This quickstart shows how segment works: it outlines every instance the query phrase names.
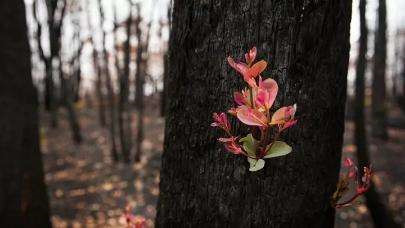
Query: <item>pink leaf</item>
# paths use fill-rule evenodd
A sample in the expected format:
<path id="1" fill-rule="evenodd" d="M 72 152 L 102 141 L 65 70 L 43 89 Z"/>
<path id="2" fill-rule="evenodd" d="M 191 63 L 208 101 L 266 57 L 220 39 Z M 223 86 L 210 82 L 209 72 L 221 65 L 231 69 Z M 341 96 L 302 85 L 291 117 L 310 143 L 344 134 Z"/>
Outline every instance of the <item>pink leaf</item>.
<path id="1" fill-rule="evenodd" d="M 247 75 L 247 77 L 252 78 L 254 78 L 261 74 L 265 69 L 267 66 L 267 62 L 263 60 L 261 60 L 253 65 L 252 67 L 248 68 Z"/>
<path id="2" fill-rule="evenodd" d="M 267 119 L 265 115 L 259 111 L 255 109 L 250 108 L 245 106 L 243 106 L 237 110 L 237 116 L 240 121 L 248 125 L 253 126 L 267 127 Z"/>

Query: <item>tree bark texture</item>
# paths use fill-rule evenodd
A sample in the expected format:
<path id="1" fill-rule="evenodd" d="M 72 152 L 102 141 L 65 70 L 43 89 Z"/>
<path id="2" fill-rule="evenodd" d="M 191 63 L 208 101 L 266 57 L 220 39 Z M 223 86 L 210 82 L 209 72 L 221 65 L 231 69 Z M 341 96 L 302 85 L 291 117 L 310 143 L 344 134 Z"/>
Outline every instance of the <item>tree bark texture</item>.
<path id="1" fill-rule="evenodd" d="M 386 115 L 387 104 L 386 103 L 386 85 L 385 81 L 386 79 L 385 75 L 386 71 L 386 60 L 387 52 L 386 47 L 387 43 L 386 32 L 387 25 L 386 20 L 386 0 L 379 0 L 378 12 L 377 19 L 378 17 L 377 27 L 375 35 L 374 52 L 373 78 L 372 83 L 372 135 L 379 138 L 384 139 L 388 138 Z"/>
<path id="2" fill-rule="evenodd" d="M 346 81 L 349 52 L 349 30 L 351 15 L 351 0 L 289 1 L 196 1 L 174 0 L 172 30 L 169 48 L 169 69 L 167 88 L 166 128 L 156 227 L 332 227 L 334 223 L 334 211 L 330 205 L 330 198 L 335 189 L 338 178 L 343 137 L 346 90 Z M 280 136 L 294 148 L 292 153 L 284 157 L 267 160 L 264 169 L 258 172 L 249 172 L 247 159 L 226 152 L 216 139 L 222 135 L 210 127 L 213 112 L 228 110 L 233 104 L 232 93 L 245 87 L 241 76 L 234 72 L 226 63 L 226 57 L 230 55 L 242 59 L 245 52 L 255 45 L 258 49 L 258 59 L 265 59 L 269 62 L 268 70 L 263 74 L 264 78 L 273 77 L 279 84 L 279 92 L 275 106 L 298 104 L 298 124 Z M 231 120 L 238 133 L 246 133 L 246 128 Z"/>
<path id="3" fill-rule="evenodd" d="M 20 0 L 7 0 L 0 2 L 0 61 L 1 65 L 0 72 L 0 126 L 1 130 L 0 143 L 0 227 L 51 227 L 49 216 L 49 208 L 39 144 L 38 119 L 37 109 L 38 107 L 37 94 L 31 78 L 31 54 L 28 39 L 24 3 Z"/>

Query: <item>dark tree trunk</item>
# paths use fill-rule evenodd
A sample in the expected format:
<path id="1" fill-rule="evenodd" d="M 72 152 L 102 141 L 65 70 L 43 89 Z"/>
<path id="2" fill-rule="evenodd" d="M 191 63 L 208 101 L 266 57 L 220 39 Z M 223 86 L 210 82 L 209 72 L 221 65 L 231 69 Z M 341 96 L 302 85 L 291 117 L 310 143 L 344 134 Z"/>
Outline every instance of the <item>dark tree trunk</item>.
<path id="1" fill-rule="evenodd" d="M 369 153 L 368 150 L 365 123 L 364 107 L 365 105 L 365 76 L 366 68 L 367 38 L 366 9 L 366 0 L 360 0 L 359 8 L 360 14 L 360 32 L 359 51 L 356 69 L 355 92 L 355 144 L 357 149 L 358 165 L 360 167 L 365 167 L 370 165 Z M 373 184 L 372 184 L 368 192 L 365 194 L 368 207 L 376 227 L 397 227 L 385 205 L 383 204 L 381 199 Z"/>
<path id="2" fill-rule="evenodd" d="M 64 4 L 61 10 L 61 14 L 58 27 L 53 38 L 58 40 L 53 40 L 51 44 L 54 46 L 50 49 L 54 49 L 53 54 L 57 56 L 59 61 L 58 68 L 57 72 L 59 77 L 61 90 L 61 102 L 65 107 L 67 111 L 68 117 L 68 121 L 72 132 L 72 136 L 73 140 L 76 144 L 80 144 L 82 142 L 82 138 L 79 123 L 73 103 L 74 100 L 73 97 L 74 94 L 72 86 L 71 78 L 64 75 L 63 69 L 62 64 L 63 66 L 62 58 L 60 52 L 62 40 L 61 31 L 63 21 L 66 10 L 66 1 L 64 1 Z"/>
<path id="3" fill-rule="evenodd" d="M 63 71 L 62 66 L 62 60 L 60 57 L 59 66 L 59 76 L 61 84 L 62 100 L 63 105 L 65 106 L 67 111 L 68 117 L 69 126 L 70 126 L 72 133 L 72 138 L 73 140 L 76 144 L 80 144 L 82 141 L 82 137 L 79 122 L 73 102 L 73 91 L 71 83 L 71 78 L 66 78 Z"/>
<path id="4" fill-rule="evenodd" d="M 131 131 L 131 116 L 128 99 L 129 93 L 130 64 L 131 56 L 131 49 L 130 42 L 132 22 L 132 8 L 131 6 L 129 16 L 126 22 L 126 31 L 127 39 L 124 45 L 124 71 L 121 75 L 117 65 L 117 71 L 119 75 L 120 94 L 119 107 L 118 111 L 119 113 L 118 117 L 119 133 L 122 153 L 124 162 L 128 163 L 130 160 L 129 156 L 131 148 L 131 140 L 132 136 Z M 117 62 L 118 60 L 117 56 L 116 58 Z"/>
<path id="5" fill-rule="evenodd" d="M 136 22 L 136 31 L 138 43 L 137 51 L 136 64 L 136 77 L 135 84 L 136 82 L 135 97 L 135 105 L 138 113 L 137 124 L 136 146 L 135 159 L 134 157 L 135 162 L 139 162 L 141 158 L 142 150 L 142 144 L 144 137 L 144 125 L 143 121 L 144 115 L 144 89 L 145 79 L 148 61 L 148 50 L 150 34 L 151 23 L 149 23 L 147 28 L 146 35 L 146 39 L 144 43 L 142 40 L 142 32 L 139 25 L 141 21 L 139 4 L 137 10 L 138 8 L 137 14 L 138 12 L 138 18 Z"/>
<path id="6" fill-rule="evenodd" d="M 80 44 L 76 55 L 74 58 L 74 63 L 76 64 L 72 65 L 72 66 L 74 70 L 73 72 L 74 76 L 74 95 L 73 100 L 75 103 L 80 101 L 80 84 L 82 79 L 81 70 L 81 58 L 83 47 L 83 43 L 80 39 L 80 35 L 78 35 L 77 39 L 79 39 Z M 79 26 L 79 30 L 80 32 L 80 28 Z"/>
<path id="7" fill-rule="evenodd" d="M 366 0 L 360 0 L 359 6 L 360 18 L 360 32 L 359 49 L 357 63 L 356 68 L 355 91 L 355 107 L 354 105 L 355 113 L 355 135 L 355 143 L 357 148 L 357 152 L 359 167 L 364 167 L 369 165 L 369 161 L 365 123 L 364 107 L 365 105 L 365 79 L 366 65 L 367 43 L 368 31 L 366 21 Z"/>
<path id="8" fill-rule="evenodd" d="M 50 104 L 51 119 L 51 123 L 53 127 L 57 127 L 57 115 L 59 103 L 59 100 L 56 95 L 55 90 L 54 81 L 54 77 L 53 60 L 59 58 L 61 43 L 60 45 L 60 40 L 62 24 L 66 10 L 66 4 L 67 6 L 66 0 L 48 0 L 50 1 L 45 1 L 46 3 L 48 15 L 48 29 L 50 48 L 50 55 L 48 58 L 49 66 L 46 76 L 48 77 L 47 82 L 48 80 L 50 90 L 44 94 L 49 94 Z M 61 3 L 62 5 L 58 20 L 56 20 L 55 16 L 58 8 Z"/>
<path id="9" fill-rule="evenodd" d="M 0 2 L 0 61 L 1 65 L 0 72 L 0 104 L 1 108 L 0 117 L 1 134 L 0 139 L 0 227 L 51 227 L 49 216 L 49 208 L 46 187 L 44 183 L 44 176 L 39 143 L 37 110 L 38 106 L 36 90 L 31 79 L 31 63 L 25 14 L 25 9 L 23 1 L 7 0 Z"/>
<path id="10" fill-rule="evenodd" d="M 386 62 L 386 57 L 387 53 L 386 48 L 387 43 L 386 34 L 386 0 L 379 0 L 378 15 L 377 14 L 378 20 L 377 27 L 375 35 L 374 54 L 373 76 L 372 85 L 372 135 L 375 137 L 380 138 L 385 140 L 388 139 L 387 125 L 386 120 L 386 86 L 385 82 Z"/>
<path id="11" fill-rule="evenodd" d="M 37 31 L 35 39 L 36 39 L 37 45 L 38 50 L 40 59 L 42 60 L 45 66 L 45 72 L 44 85 L 45 83 L 44 92 L 44 100 L 45 110 L 49 111 L 51 115 L 51 126 L 55 128 L 57 127 L 57 114 L 55 109 L 55 105 L 54 84 L 52 72 L 52 64 L 51 57 L 45 55 L 42 46 L 41 42 L 42 32 L 42 25 L 38 18 L 37 11 L 37 4 L 38 0 L 33 1 L 33 17 L 37 24 Z"/>
<path id="12" fill-rule="evenodd" d="M 88 1 L 86 1 L 86 10 L 88 27 L 90 31 L 89 41 L 90 41 L 92 48 L 92 56 L 93 66 L 94 72 L 96 76 L 95 85 L 95 89 L 97 101 L 98 115 L 99 121 L 101 126 L 104 127 L 106 126 L 106 112 L 105 107 L 104 96 L 102 88 L 103 85 L 102 80 L 102 76 L 99 61 L 99 57 L 95 46 L 94 39 L 94 32 L 92 26 L 91 27 L 90 13 L 88 5 Z"/>
<path id="13" fill-rule="evenodd" d="M 109 129 L 111 141 L 111 154 L 112 158 L 114 161 L 118 161 L 118 156 L 116 142 L 116 114 L 115 99 L 115 95 L 113 87 L 110 73 L 109 68 L 109 58 L 108 53 L 106 47 L 106 33 L 103 28 L 102 34 L 103 33 L 102 37 L 103 53 L 104 62 L 103 65 L 103 72 L 105 76 L 105 84 L 106 82 L 109 110 L 109 114 L 110 120 L 109 125 Z M 101 3 L 102 5 L 101 0 L 99 0 L 99 8 L 101 16 L 101 22 L 100 24 L 102 28 L 105 20 L 104 16 L 104 12 Z"/>
<path id="14" fill-rule="evenodd" d="M 94 44 L 93 40 L 92 38 L 93 55 L 92 53 L 93 63 L 93 68 L 96 75 L 97 76 L 95 84 L 95 90 L 97 99 L 97 103 L 99 120 L 101 126 L 104 127 L 106 126 L 106 112 L 104 96 L 103 91 L 102 74 L 99 62 L 99 59 L 97 51 Z"/>
<path id="15" fill-rule="evenodd" d="M 173 22 L 169 48 L 169 70 L 168 79 L 165 140 L 161 174 L 160 193 L 156 223 L 157 227 L 327 227 L 334 226 L 334 210 L 330 205 L 330 198 L 335 189 L 338 178 L 343 137 L 346 90 L 346 81 L 349 52 L 349 30 L 351 15 L 351 0 L 297 1 L 226 1 L 204 2 L 174 0 Z M 226 152 L 216 139 L 219 135 L 210 127 L 212 113 L 232 107 L 232 93 L 243 86 L 241 77 L 232 71 L 226 63 L 226 57 L 230 55 L 242 58 L 242 54 L 252 46 L 258 46 L 259 59 L 267 59 L 270 65 L 264 76 L 276 78 L 280 88 L 275 107 L 297 103 L 299 123 L 282 136 L 293 148 L 293 153 L 284 157 L 267 161 L 264 169 L 258 172 L 249 172 L 246 160 Z"/>

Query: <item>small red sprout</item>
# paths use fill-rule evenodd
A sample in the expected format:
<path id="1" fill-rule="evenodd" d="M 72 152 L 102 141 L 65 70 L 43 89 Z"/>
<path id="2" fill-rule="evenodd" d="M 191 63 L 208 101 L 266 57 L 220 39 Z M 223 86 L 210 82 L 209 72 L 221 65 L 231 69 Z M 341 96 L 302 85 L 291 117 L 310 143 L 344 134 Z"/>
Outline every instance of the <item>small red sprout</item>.
<path id="1" fill-rule="evenodd" d="M 145 218 L 141 216 L 137 216 L 133 215 L 131 211 L 133 209 L 129 206 L 127 206 L 125 212 L 124 216 L 126 221 L 127 227 L 128 228 L 146 228 L 146 222 Z"/>
<path id="2" fill-rule="evenodd" d="M 275 111 L 271 110 L 277 95 L 279 89 L 276 81 L 270 78 L 263 80 L 261 74 L 267 68 L 267 62 L 263 60 L 254 63 L 257 54 L 257 50 L 254 46 L 245 56 L 246 63 L 242 62 L 237 62 L 231 57 L 227 58 L 229 65 L 241 74 L 248 87 L 239 92 L 234 92 L 233 96 L 236 106 L 231 108 L 228 113 L 238 118 L 238 120 L 247 125 L 252 129 L 252 133 L 246 136 L 241 138 L 232 134 L 231 127 L 225 113 L 213 114 L 214 121 L 211 126 L 220 128 L 227 134 L 227 138 L 219 138 L 218 141 L 224 143 L 226 150 L 234 154 L 246 156 L 250 166 L 249 171 L 256 171 L 262 169 L 265 163 L 264 159 L 282 156 L 286 155 L 293 150 L 286 142 L 278 141 L 281 132 L 297 123 L 297 121 L 294 117 L 297 107 L 295 104 L 291 106 L 283 107 Z"/>
<path id="3" fill-rule="evenodd" d="M 363 176 L 359 173 L 358 169 L 350 158 L 346 158 L 343 164 L 348 170 L 345 175 L 344 174 L 337 184 L 337 188 L 332 197 L 331 201 L 332 207 L 339 208 L 351 205 L 357 198 L 366 192 L 369 188 L 372 174 L 371 167 L 363 167 Z M 354 195 L 347 200 L 343 202 L 338 202 L 349 190 L 349 186 L 351 179 L 356 185 L 356 191 Z"/>

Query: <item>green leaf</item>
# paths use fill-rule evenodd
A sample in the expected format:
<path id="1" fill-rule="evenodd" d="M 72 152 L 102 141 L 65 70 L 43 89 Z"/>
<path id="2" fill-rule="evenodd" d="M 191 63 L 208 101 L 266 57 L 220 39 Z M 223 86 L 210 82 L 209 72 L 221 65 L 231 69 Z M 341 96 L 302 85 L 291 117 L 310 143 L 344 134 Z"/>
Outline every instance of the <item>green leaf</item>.
<path id="1" fill-rule="evenodd" d="M 243 143 L 243 149 L 247 152 L 249 156 L 254 157 L 256 157 L 256 152 L 258 144 L 258 141 L 251 135 L 253 134 L 249 134 L 245 137 L 240 139 L 239 142 Z"/>
<path id="2" fill-rule="evenodd" d="M 265 164 L 265 161 L 262 159 L 253 159 L 248 157 L 247 159 L 250 165 L 249 171 L 254 172 L 259 170 L 263 168 Z"/>
<path id="3" fill-rule="evenodd" d="M 282 156 L 289 154 L 292 150 L 292 149 L 289 145 L 284 142 L 280 141 L 275 141 L 274 143 L 269 145 L 266 151 L 266 156 L 265 154 L 264 158 L 270 158 Z"/>

